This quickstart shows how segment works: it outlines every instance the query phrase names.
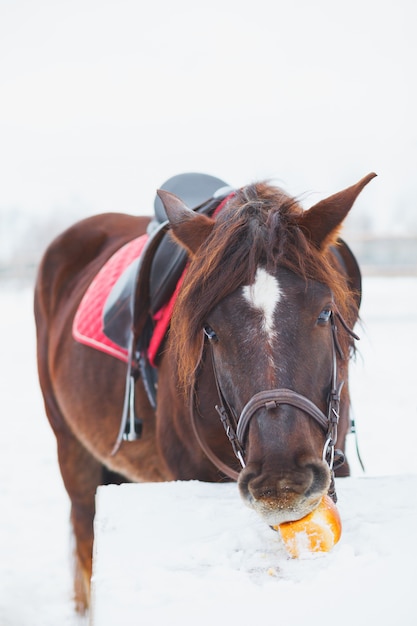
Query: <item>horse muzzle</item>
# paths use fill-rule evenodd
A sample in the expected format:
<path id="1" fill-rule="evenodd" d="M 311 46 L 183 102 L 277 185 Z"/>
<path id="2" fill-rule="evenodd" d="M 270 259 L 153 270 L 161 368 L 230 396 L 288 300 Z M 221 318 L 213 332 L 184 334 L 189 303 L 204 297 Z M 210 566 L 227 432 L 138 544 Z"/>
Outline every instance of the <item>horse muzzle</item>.
<path id="1" fill-rule="evenodd" d="M 280 453 L 274 445 L 268 452 L 262 444 L 259 450 L 255 451 L 255 456 L 260 462 L 253 460 L 253 453 L 245 455 L 246 460 L 238 480 L 239 488 L 244 501 L 255 510 L 270 525 L 276 525 L 288 521 L 294 521 L 303 517 L 315 509 L 322 497 L 328 493 L 332 480 L 332 467 L 326 460 L 324 451 L 322 457 L 315 454 L 311 448 L 302 452 L 300 448 L 291 455 L 287 445 Z M 258 393 L 250 399 L 242 411 L 237 428 L 237 438 L 243 444 L 248 438 L 249 426 L 253 418 L 259 411 L 264 411 L 265 419 L 283 404 L 289 409 L 311 417 L 326 434 L 328 420 L 318 407 L 305 397 L 287 389 L 276 389 Z"/>
<path id="2" fill-rule="evenodd" d="M 272 469 L 257 463 L 249 463 L 239 474 L 238 484 L 241 495 L 246 504 L 252 508 L 271 526 L 276 525 L 289 521 L 294 521 L 303 517 L 315 509 L 323 496 L 327 494 L 331 481 L 331 474 L 328 464 L 321 460 L 310 460 L 292 469 Z"/>

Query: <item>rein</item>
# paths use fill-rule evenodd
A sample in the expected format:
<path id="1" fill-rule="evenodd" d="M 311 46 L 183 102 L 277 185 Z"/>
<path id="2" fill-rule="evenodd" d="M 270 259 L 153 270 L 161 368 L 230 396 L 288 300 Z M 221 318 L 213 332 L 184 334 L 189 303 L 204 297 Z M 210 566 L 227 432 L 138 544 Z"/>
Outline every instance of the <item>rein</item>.
<path id="1" fill-rule="evenodd" d="M 221 389 L 213 351 L 211 344 L 212 337 L 204 331 L 209 342 L 212 367 L 219 400 L 219 404 L 215 406 L 234 452 L 242 467 L 246 467 L 245 456 L 245 442 L 251 420 L 259 409 L 264 408 L 269 411 L 283 405 L 293 406 L 301 410 L 318 424 L 325 433 L 325 441 L 323 449 L 323 460 L 328 464 L 331 474 L 331 482 L 328 494 L 335 502 L 337 499 L 334 480 L 334 469 L 344 464 L 344 453 L 340 450 L 335 450 L 339 417 L 340 399 L 344 381 L 338 381 L 337 353 L 343 359 L 345 358 L 341 349 L 337 335 L 338 330 L 334 318 L 335 314 L 345 330 L 355 339 L 360 339 L 348 326 L 339 312 L 331 314 L 332 350 L 332 378 L 331 389 L 328 397 L 327 416 L 308 398 L 290 389 L 283 388 L 262 391 L 252 396 L 243 408 L 238 419 L 228 403 Z M 239 473 L 219 459 L 199 433 L 196 420 L 195 401 L 194 391 L 190 405 L 191 423 L 196 437 L 200 446 L 208 458 L 220 471 L 233 480 L 238 480 Z"/>

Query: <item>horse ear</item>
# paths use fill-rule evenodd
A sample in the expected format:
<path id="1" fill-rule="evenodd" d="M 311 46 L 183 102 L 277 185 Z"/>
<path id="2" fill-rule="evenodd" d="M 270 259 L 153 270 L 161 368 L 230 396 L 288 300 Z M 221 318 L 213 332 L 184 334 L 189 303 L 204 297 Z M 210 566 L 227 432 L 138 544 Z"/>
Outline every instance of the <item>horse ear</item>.
<path id="1" fill-rule="evenodd" d="M 197 213 L 188 208 L 182 200 L 172 193 L 164 190 L 157 190 L 157 193 L 163 204 L 169 220 L 172 234 L 179 244 L 186 248 L 190 255 L 193 256 L 201 245 L 207 238 L 211 232 L 215 221 L 202 214 Z"/>
<path id="2" fill-rule="evenodd" d="M 337 236 L 339 228 L 353 205 L 357 197 L 362 190 L 376 175 L 375 173 L 370 173 L 354 185 L 327 198 L 319 202 L 308 210 L 303 213 L 298 222 L 300 226 L 313 244 L 318 248 L 324 248 L 331 243 Z"/>

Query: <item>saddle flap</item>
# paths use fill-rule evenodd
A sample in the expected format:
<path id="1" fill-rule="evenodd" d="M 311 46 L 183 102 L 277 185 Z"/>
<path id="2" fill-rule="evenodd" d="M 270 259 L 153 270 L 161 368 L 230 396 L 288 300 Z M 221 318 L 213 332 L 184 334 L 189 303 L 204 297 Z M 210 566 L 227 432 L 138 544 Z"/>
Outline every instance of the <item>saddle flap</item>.
<path id="1" fill-rule="evenodd" d="M 150 310 L 153 316 L 167 302 L 174 291 L 178 281 L 187 264 L 188 256 L 186 251 L 172 239 L 171 235 L 167 232 L 154 253 L 149 273 L 150 291 L 151 296 L 150 301 Z M 196 212 L 211 215 L 216 208 L 224 198 L 231 191 L 228 187 L 226 193 L 220 196 L 207 200 L 201 205 L 195 209 Z"/>
<path id="2" fill-rule="evenodd" d="M 138 272 L 140 265 L 141 257 L 138 257 L 126 268 L 114 285 L 105 303 L 103 310 L 103 333 L 111 340 L 126 350 L 128 350 L 130 345 L 134 311 L 132 293 L 132 285 L 136 285 Z"/>
<path id="3" fill-rule="evenodd" d="M 159 227 L 149 238 L 145 234 L 146 242 L 138 257 L 133 260 L 121 274 L 111 290 L 104 304 L 102 317 L 103 333 L 112 341 L 126 350 L 130 348 L 132 340 L 132 332 L 136 339 L 140 336 L 146 324 L 151 306 L 151 298 L 149 286 L 149 274 L 154 254 L 164 237 L 168 228 L 167 222 Z"/>

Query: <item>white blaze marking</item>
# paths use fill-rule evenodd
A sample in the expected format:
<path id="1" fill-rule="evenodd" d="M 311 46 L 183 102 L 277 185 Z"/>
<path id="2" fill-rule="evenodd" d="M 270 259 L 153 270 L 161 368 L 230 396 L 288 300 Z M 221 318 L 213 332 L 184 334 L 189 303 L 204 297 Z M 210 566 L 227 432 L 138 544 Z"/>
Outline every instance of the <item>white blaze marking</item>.
<path id="1" fill-rule="evenodd" d="M 274 314 L 275 308 L 281 297 L 281 291 L 278 280 L 272 275 L 262 268 L 258 268 L 256 274 L 254 283 L 250 285 L 243 287 L 243 295 L 250 305 L 261 311 L 263 315 L 263 329 L 267 334 L 270 340 L 274 333 Z"/>

